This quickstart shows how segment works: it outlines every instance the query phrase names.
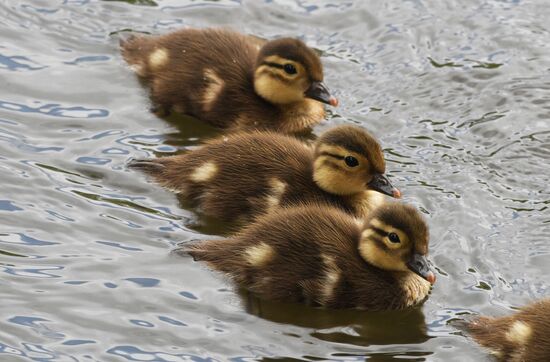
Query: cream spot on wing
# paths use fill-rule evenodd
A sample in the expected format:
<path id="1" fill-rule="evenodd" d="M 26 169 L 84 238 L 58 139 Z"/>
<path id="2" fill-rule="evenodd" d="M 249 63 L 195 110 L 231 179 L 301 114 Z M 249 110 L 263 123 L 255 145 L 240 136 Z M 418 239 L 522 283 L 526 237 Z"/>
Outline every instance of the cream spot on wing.
<path id="1" fill-rule="evenodd" d="M 269 182 L 270 191 L 268 196 L 266 197 L 266 201 L 268 209 L 272 209 L 280 205 L 280 200 L 286 189 L 287 184 L 276 178 L 271 178 Z"/>
<path id="2" fill-rule="evenodd" d="M 272 178 L 269 182 L 270 187 L 273 195 L 281 196 L 285 191 L 286 189 L 287 184 L 276 178 Z"/>
<path id="3" fill-rule="evenodd" d="M 528 341 L 532 333 L 532 329 L 527 323 L 517 320 L 513 324 L 505 336 L 507 340 L 515 344 L 521 345 L 525 345 Z"/>
<path id="4" fill-rule="evenodd" d="M 322 293 L 321 300 L 321 304 L 326 304 L 332 297 L 334 293 L 334 290 L 339 282 L 341 273 L 340 270 L 336 264 L 334 257 L 325 255 L 322 255 L 323 263 L 324 263 L 326 272 L 324 282 L 323 280 L 321 292 Z"/>
<path id="5" fill-rule="evenodd" d="M 265 243 L 262 242 L 257 245 L 253 246 L 249 248 L 245 251 L 245 256 L 248 263 L 253 266 L 258 267 L 262 266 L 268 263 L 272 259 L 275 254 L 275 252 L 272 247 Z"/>
<path id="6" fill-rule="evenodd" d="M 203 110 L 207 111 L 211 110 L 214 103 L 217 99 L 224 85 L 224 81 L 218 76 L 214 70 L 210 69 L 205 69 L 204 73 L 203 78 L 207 83 L 204 91 L 202 100 L 203 106 Z"/>
<path id="7" fill-rule="evenodd" d="M 279 200 L 277 197 L 270 195 L 266 197 L 266 199 L 267 209 L 270 210 L 278 206 L 279 204 Z"/>
<path id="8" fill-rule="evenodd" d="M 169 58 L 169 53 L 167 49 L 163 48 L 158 48 L 153 51 L 149 56 L 149 64 L 152 69 L 155 70 L 163 66 L 168 62 Z"/>
<path id="9" fill-rule="evenodd" d="M 218 170 L 218 168 L 214 162 L 209 161 L 196 168 L 193 172 L 190 177 L 192 181 L 197 182 L 205 182 L 210 180 L 214 177 Z"/>
<path id="10" fill-rule="evenodd" d="M 145 71 L 143 63 L 139 62 L 140 63 L 136 63 L 129 66 L 129 68 L 139 76 L 143 76 L 145 75 Z"/>

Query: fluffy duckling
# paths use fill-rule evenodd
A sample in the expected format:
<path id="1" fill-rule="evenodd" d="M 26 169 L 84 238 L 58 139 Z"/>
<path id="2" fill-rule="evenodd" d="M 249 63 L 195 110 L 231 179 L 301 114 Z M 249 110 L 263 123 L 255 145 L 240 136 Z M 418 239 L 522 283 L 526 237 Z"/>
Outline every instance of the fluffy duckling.
<path id="1" fill-rule="evenodd" d="M 229 135 L 207 142 L 204 146 L 185 154 L 149 160 L 135 160 L 129 166 L 140 169 L 152 176 L 160 184 L 179 193 L 194 206 L 207 215 L 231 222 L 247 222 L 254 217 L 280 205 L 288 205 L 306 202 L 315 202 L 333 205 L 355 215 L 364 215 L 377 205 L 384 202 L 384 197 L 380 192 L 398 198 L 401 193 L 393 186 L 385 175 L 385 162 L 381 147 L 375 138 L 363 129 L 356 126 L 339 126 L 323 133 L 312 148 L 293 137 L 269 131 L 259 131 Z"/>
<path id="2" fill-rule="evenodd" d="M 435 279 L 426 258 L 428 251 L 428 227 L 415 208 L 400 203 L 388 203 L 374 210 L 366 219 L 357 219 L 335 208 L 318 205 L 306 205 L 288 208 L 282 208 L 263 216 L 230 239 L 204 241 L 185 246 L 181 251 L 190 254 L 194 259 L 207 262 L 210 267 L 226 274 L 238 284 L 256 294 L 261 298 L 289 302 L 299 302 L 332 308 L 356 308 L 368 310 L 400 309 L 416 305 L 425 300 Z"/>
<path id="3" fill-rule="evenodd" d="M 528 306 L 511 316 L 497 318 L 485 317 L 478 317 L 462 326 L 481 345 L 490 349 L 499 361 L 518 362 L 529 362 L 550 361 L 550 299 L 544 299 Z"/>
<path id="4" fill-rule="evenodd" d="M 220 128 L 230 128 L 234 130 L 267 129 L 285 133 L 293 133 L 307 130 L 324 118 L 324 108 L 321 102 L 335 106 L 339 103 L 329 92 L 323 81 L 323 71 L 320 59 L 316 52 L 297 39 L 285 38 L 264 42 L 256 38 L 225 29 L 183 29 L 161 36 L 134 36 L 121 41 L 122 55 L 138 76 L 149 82 L 154 108 L 162 114 L 166 114 L 173 110 L 194 116 Z"/>

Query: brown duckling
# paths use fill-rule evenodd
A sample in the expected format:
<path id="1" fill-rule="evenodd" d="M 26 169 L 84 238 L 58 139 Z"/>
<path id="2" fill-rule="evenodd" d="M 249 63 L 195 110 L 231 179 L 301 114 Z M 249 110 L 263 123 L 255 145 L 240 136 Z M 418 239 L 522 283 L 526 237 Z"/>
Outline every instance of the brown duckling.
<path id="1" fill-rule="evenodd" d="M 279 209 L 261 217 L 234 236 L 228 239 L 203 241 L 182 247 L 181 252 L 190 254 L 194 259 L 207 262 L 210 267 L 226 274 L 240 286 L 250 290 L 261 298 L 289 302 L 299 302 L 332 308 L 357 308 L 369 310 L 400 309 L 416 305 L 425 300 L 435 279 L 426 258 L 428 251 L 428 227 L 417 210 L 410 206 L 392 202 L 378 207 L 367 218 L 357 219 L 335 208 L 315 204 Z"/>
<path id="2" fill-rule="evenodd" d="M 336 106 L 338 102 L 329 92 L 323 81 L 323 69 L 319 56 L 299 39 L 283 38 L 262 43 L 256 38 L 225 29 L 183 29 L 161 36 L 133 36 L 126 40 L 121 40 L 122 55 L 139 77 L 149 82 L 154 108 L 164 114 L 174 110 L 197 117 L 217 127 L 235 130 L 267 129 L 285 133 L 292 133 L 307 130 L 324 118 L 324 108 L 321 102 Z"/>
<path id="3" fill-rule="evenodd" d="M 135 160 L 129 166 L 140 169 L 151 175 L 160 184 L 177 192 L 206 215 L 216 217 L 225 221 L 237 221 L 244 222 L 275 207 L 306 202 L 317 202 L 335 206 L 355 215 L 364 215 L 377 205 L 384 202 L 384 196 L 378 192 L 399 198 L 400 193 L 385 176 L 385 162 L 381 146 L 374 137 L 362 128 L 355 126 L 338 126 L 322 134 L 311 147 L 292 137 L 269 131 L 257 131 L 249 133 L 238 133 L 209 141 L 203 146 L 185 154 L 148 160 Z"/>
<path id="4" fill-rule="evenodd" d="M 499 361 L 516 362 L 531 362 L 550 361 L 550 299 L 544 299 L 524 307 L 513 315 L 499 318 L 483 317 L 478 317 L 462 326 L 478 343 L 487 348 L 496 356 Z"/>

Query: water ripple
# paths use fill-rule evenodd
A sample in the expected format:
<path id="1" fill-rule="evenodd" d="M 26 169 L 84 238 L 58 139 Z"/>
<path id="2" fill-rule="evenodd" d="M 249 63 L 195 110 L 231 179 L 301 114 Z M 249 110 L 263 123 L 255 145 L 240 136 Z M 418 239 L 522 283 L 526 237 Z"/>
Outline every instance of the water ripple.
<path id="1" fill-rule="evenodd" d="M 0 109 L 25 113 L 36 113 L 48 116 L 79 119 L 82 118 L 104 118 L 109 115 L 109 111 L 105 109 L 92 109 L 81 106 L 63 107 L 59 104 L 53 103 L 41 105 L 42 106 L 33 107 L 18 103 L 0 100 Z"/>
<path id="2" fill-rule="evenodd" d="M 162 362 L 185 361 L 208 362 L 213 362 L 218 360 L 207 357 L 206 358 L 199 356 L 186 353 L 177 354 L 173 354 L 160 351 L 147 351 L 131 345 L 121 345 L 110 348 L 107 353 L 123 358 L 129 361 L 153 361 Z"/>
<path id="3" fill-rule="evenodd" d="M 72 61 L 68 62 L 64 62 L 64 64 L 73 65 L 77 65 L 83 63 L 96 62 L 107 61 L 111 59 L 109 56 L 103 55 L 91 55 L 89 56 L 82 56 L 77 58 Z"/>
<path id="4" fill-rule="evenodd" d="M 22 233 L 0 233 L 0 242 L 5 243 L 16 244 L 20 244 L 32 246 L 47 246 L 59 244 L 57 242 L 42 240 L 32 237 Z"/>
<path id="5" fill-rule="evenodd" d="M 63 266 L 39 267 L 25 267 L 5 266 L 1 269 L 6 273 L 11 275 L 23 277 L 38 278 L 46 279 L 55 278 L 59 278 L 62 276 L 51 272 L 52 271 L 64 270 L 66 268 Z"/>
<path id="6" fill-rule="evenodd" d="M 0 211 L 9 211 L 7 212 L 19 211 L 23 210 L 23 209 L 15 205 L 14 205 L 13 201 L 7 200 L 0 200 Z"/>
<path id="7" fill-rule="evenodd" d="M 0 69 L 6 69 L 12 71 L 22 71 L 20 70 L 33 71 L 38 70 L 46 68 L 46 66 L 42 66 L 38 65 L 30 59 L 24 56 L 7 56 L 0 54 Z"/>

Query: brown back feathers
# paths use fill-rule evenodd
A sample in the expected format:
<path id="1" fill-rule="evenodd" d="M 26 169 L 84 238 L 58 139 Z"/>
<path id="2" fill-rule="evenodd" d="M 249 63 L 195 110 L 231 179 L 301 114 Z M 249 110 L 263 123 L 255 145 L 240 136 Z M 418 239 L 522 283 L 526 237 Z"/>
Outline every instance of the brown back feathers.
<path id="1" fill-rule="evenodd" d="M 545 299 L 527 306 L 511 316 L 497 318 L 485 317 L 478 317 L 465 325 L 465 328 L 478 343 L 487 348 L 496 356 L 499 361 L 516 362 L 529 362 L 550 361 L 550 299 Z"/>

